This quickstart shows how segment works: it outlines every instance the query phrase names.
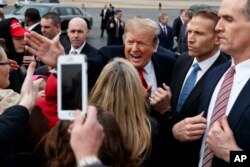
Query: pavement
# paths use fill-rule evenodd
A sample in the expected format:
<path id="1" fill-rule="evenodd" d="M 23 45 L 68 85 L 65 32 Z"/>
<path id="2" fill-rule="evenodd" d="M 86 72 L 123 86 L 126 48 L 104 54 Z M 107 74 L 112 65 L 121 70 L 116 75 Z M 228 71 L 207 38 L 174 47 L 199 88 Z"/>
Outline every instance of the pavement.
<path id="1" fill-rule="evenodd" d="M 162 5 L 162 9 L 182 9 L 187 8 L 192 5 L 196 5 L 203 4 L 212 5 L 212 6 L 220 4 L 221 0 L 188 0 L 184 1 L 180 0 L 107 0 L 109 1 L 103 0 L 58 0 L 63 4 L 74 4 L 78 6 L 82 6 L 83 3 L 86 9 L 87 8 L 101 8 L 106 4 L 110 4 L 110 3 L 117 8 L 135 8 L 142 9 L 140 8 L 147 9 L 153 9 L 157 8 L 158 10 L 158 5 L 160 1 Z M 8 0 L 8 5 L 12 6 L 15 2 L 15 0 Z"/>
<path id="2" fill-rule="evenodd" d="M 67 4 L 72 4 L 72 2 L 80 6 L 81 6 L 83 3 L 86 8 L 102 8 L 106 2 L 106 4 L 110 4 L 110 3 L 117 8 L 136 8 L 151 9 L 158 8 L 158 5 L 160 1 L 162 5 L 162 9 L 180 9 L 187 8 L 192 5 L 196 5 L 205 4 L 214 6 L 215 5 L 219 5 L 221 2 L 221 0 L 209 0 L 211 1 L 199 0 L 195 1 L 189 0 L 184 1 L 174 0 L 163 1 L 153 0 L 111 0 L 107 1 L 103 0 L 74 0 L 70 1 L 66 0 L 62 0 L 59 2 Z"/>

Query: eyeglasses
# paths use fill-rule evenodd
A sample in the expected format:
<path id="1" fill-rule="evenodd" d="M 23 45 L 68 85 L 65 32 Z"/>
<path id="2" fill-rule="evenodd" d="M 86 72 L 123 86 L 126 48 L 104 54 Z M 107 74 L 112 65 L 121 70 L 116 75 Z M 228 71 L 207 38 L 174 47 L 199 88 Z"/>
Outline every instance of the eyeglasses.
<path id="1" fill-rule="evenodd" d="M 0 65 L 9 65 L 10 66 L 11 65 L 11 61 L 9 60 L 6 61 L 8 62 L 0 62 Z"/>

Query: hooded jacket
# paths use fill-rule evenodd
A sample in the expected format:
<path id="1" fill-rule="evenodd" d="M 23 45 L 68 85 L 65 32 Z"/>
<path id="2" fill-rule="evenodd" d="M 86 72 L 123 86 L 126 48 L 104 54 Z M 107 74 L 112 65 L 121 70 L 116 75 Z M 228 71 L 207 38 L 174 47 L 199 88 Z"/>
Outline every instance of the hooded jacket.
<path id="1" fill-rule="evenodd" d="M 8 59 L 9 59 L 16 61 L 20 66 L 22 63 L 24 53 L 17 53 L 14 47 L 14 46 L 10 30 L 10 24 L 12 19 L 14 19 L 18 21 L 16 18 L 10 18 L 0 21 L 0 38 L 4 38 L 5 40 L 5 49 Z M 9 78 L 10 82 L 10 86 L 8 88 L 12 89 L 16 92 L 20 93 L 21 87 L 24 80 L 24 77 L 22 72 L 20 68 L 18 70 L 10 72 L 10 76 Z"/>

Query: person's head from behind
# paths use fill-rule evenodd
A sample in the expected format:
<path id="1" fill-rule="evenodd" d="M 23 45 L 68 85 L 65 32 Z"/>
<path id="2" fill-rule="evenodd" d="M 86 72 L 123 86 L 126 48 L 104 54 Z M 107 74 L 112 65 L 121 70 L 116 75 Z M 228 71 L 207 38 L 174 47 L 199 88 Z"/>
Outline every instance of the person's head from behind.
<path id="1" fill-rule="evenodd" d="M 56 13 L 52 12 L 47 12 L 49 13 L 44 14 L 41 19 L 40 23 L 41 27 L 41 31 L 43 35 L 44 36 L 50 39 L 52 39 L 61 32 L 61 20 L 60 16 Z"/>
<path id="2" fill-rule="evenodd" d="M 25 12 L 24 17 L 24 21 L 26 26 L 30 26 L 34 24 L 39 22 L 41 19 L 41 17 L 39 11 L 35 8 L 28 8 Z"/>
<path id="3" fill-rule="evenodd" d="M 96 83 L 92 89 L 90 93 L 89 100 L 89 104 L 100 106 L 106 111 L 113 115 L 118 123 L 127 142 L 129 147 L 132 151 L 132 159 L 136 160 L 139 164 L 144 158 L 143 154 L 147 152 L 147 150 L 150 146 L 150 127 L 149 122 L 146 111 L 147 111 L 147 103 L 144 94 L 143 87 L 139 78 L 137 70 L 126 59 L 120 58 L 115 58 L 105 66 L 100 75 Z"/>
<path id="4" fill-rule="evenodd" d="M 159 28 L 156 22 L 150 19 L 146 18 L 134 18 L 129 20 L 128 20 L 125 27 L 124 37 L 125 51 L 124 49 L 125 56 L 128 61 L 133 64 L 133 66 L 137 68 L 141 67 L 142 68 L 148 64 L 151 59 L 152 56 L 156 49 L 158 44 L 158 40 Z M 142 28 L 137 28 L 139 27 L 144 27 Z"/>
<path id="5" fill-rule="evenodd" d="M 216 30 L 219 31 L 220 45 L 220 49 L 224 52 L 230 55 L 234 58 L 236 64 L 249 57 L 250 47 L 249 42 L 250 44 L 249 28 L 250 30 L 250 1 L 248 0 L 235 1 L 233 0 L 223 0 L 220 7 L 218 16 L 219 15 L 220 19 L 216 27 Z"/>
<path id="6" fill-rule="evenodd" d="M 104 111 L 100 108 L 98 108 L 97 118 L 101 125 L 103 126 L 105 135 L 102 145 L 100 149 L 98 157 L 102 162 L 105 165 L 112 167 L 119 167 L 132 166 L 130 158 L 131 153 L 127 147 L 123 137 L 120 129 L 117 123 L 112 115 Z M 43 150 L 46 158 L 47 166 L 59 167 L 64 166 L 76 166 L 76 160 L 73 152 L 70 146 L 70 127 L 73 122 L 67 121 L 59 121 L 45 136 L 41 141 L 39 148 Z"/>
<path id="7" fill-rule="evenodd" d="M 160 13 L 158 17 L 159 22 L 163 25 L 167 25 L 168 23 L 169 18 L 167 14 L 168 13 Z"/>
<path id="8" fill-rule="evenodd" d="M 219 42 L 218 33 L 219 32 L 215 31 L 215 27 L 219 19 L 219 18 L 216 12 L 212 10 L 208 9 L 203 9 L 205 10 L 200 10 L 194 13 L 194 14 L 190 22 L 188 29 L 188 52 L 190 56 L 195 57 L 196 57 L 198 61 L 202 61 L 214 55 L 219 49 Z"/>
<path id="9" fill-rule="evenodd" d="M 77 17 L 72 19 L 71 19 L 68 25 L 67 33 L 72 46 L 75 49 L 77 49 L 82 46 L 83 43 L 86 42 L 87 37 L 89 33 L 89 30 L 86 22 L 83 18 Z"/>
<path id="10" fill-rule="evenodd" d="M 2 38 L 0 38 L 0 88 L 4 89 L 4 88 L 8 87 L 10 82 L 9 81 L 10 64 L 9 60 L 8 59 L 4 49 L 5 45 L 5 40 Z"/>

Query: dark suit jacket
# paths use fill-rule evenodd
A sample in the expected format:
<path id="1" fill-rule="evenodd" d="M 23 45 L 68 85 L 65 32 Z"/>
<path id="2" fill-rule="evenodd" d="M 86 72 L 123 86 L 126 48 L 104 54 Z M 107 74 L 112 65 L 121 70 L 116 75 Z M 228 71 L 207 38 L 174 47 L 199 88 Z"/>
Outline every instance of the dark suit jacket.
<path id="1" fill-rule="evenodd" d="M 101 18 L 101 27 L 99 28 L 104 29 L 106 29 L 108 18 L 109 20 L 110 15 L 110 11 L 108 8 L 107 10 L 104 18 L 104 9 L 102 9 L 100 14 Z"/>
<path id="2" fill-rule="evenodd" d="M 86 42 L 80 53 L 83 54 L 84 54 L 88 57 L 96 56 L 98 52 L 98 50 L 91 45 Z M 71 47 L 71 45 L 70 45 L 65 49 L 65 53 L 68 54 L 69 54 Z"/>
<path id="3" fill-rule="evenodd" d="M 107 44 L 108 45 L 119 45 L 123 44 L 123 40 L 122 36 L 123 38 L 125 24 L 121 19 L 119 22 L 120 24 L 118 32 L 119 36 L 117 39 L 116 34 L 116 27 L 117 25 L 115 20 L 114 17 L 112 17 L 108 20 L 106 30 L 108 35 Z M 122 28 L 121 23 L 122 21 L 124 25 Z"/>
<path id="4" fill-rule="evenodd" d="M 181 89 L 186 76 L 189 69 L 192 64 L 193 60 L 192 56 L 191 58 L 187 53 L 185 53 L 178 58 L 175 65 L 174 71 L 172 75 L 170 86 L 172 94 L 171 101 L 171 105 L 173 112 L 171 116 L 165 117 L 165 123 L 167 130 L 171 134 L 172 138 L 172 128 L 174 124 L 187 117 L 191 117 L 197 115 L 199 105 L 199 101 L 201 94 L 202 96 L 202 92 L 203 86 L 208 82 L 204 82 L 205 79 L 207 74 L 215 67 L 219 65 L 228 61 L 226 57 L 222 52 L 217 59 L 197 83 L 187 98 L 180 112 L 174 112 L 177 106 L 178 101 Z M 169 151 L 174 153 L 171 155 L 174 157 L 170 158 L 175 162 L 176 166 L 189 166 L 186 164 L 191 164 L 191 157 L 190 159 L 191 154 L 188 153 L 189 149 L 192 145 L 194 143 L 185 143 L 183 144 L 179 142 L 173 138 L 174 139 L 171 141 L 175 144 L 170 144 L 174 147 Z"/>
<path id="5" fill-rule="evenodd" d="M 250 102 L 249 98 L 250 94 L 249 95 L 250 89 L 250 80 L 248 80 L 238 96 L 228 116 L 228 120 L 229 124 L 230 127 L 233 132 L 237 145 L 244 150 L 250 151 L 250 142 L 249 138 L 250 134 L 250 125 L 249 121 L 250 117 Z M 210 82 L 204 86 L 203 93 L 201 97 L 201 101 L 199 109 L 199 111 L 205 111 L 205 115 L 206 117 L 210 101 L 215 88 L 219 81 L 223 75 L 231 65 L 231 61 L 228 61 L 230 62 L 221 65 L 213 69 L 207 76 L 205 82 Z M 227 167 L 231 166 L 227 163 L 215 157 L 212 162 L 213 166 L 223 167 Z M 195 156 L 196 158 L 199 153 L 199 149 L 196 150 L 197 155 Z M 198 163 L 198 159 L 196 159 L 196 163 Z"/>
<path id="6" fill-rule="evenodd" d="M 28 122 L 29 117 L 29 113 L 26 108 L 22 106 L 17 105 L 6 109 L 6 111 L 1 115 L 0 116 L 0 149 L 0 166 L 11 166 L 8 161 L 8 156 L 11 152 L 11 151 L 16 144 L 18 140 L 24 129 L 25 124 Z"/>
<path id="7" fill-rule="evenodd" d="M 173 33 L 174 37 L 177 37 L 177 40 L 178 42 L 181 27 L 183 23 L 182 22 L 180 16 L 176 18 L 173 23 Z"/>
<path id="8" fill-rule="evenodd" d="M 186 26 L 184 23 L 181 27 L 179 38 L 178 43 L 178 52 L 181 54 L 188 51 L 188 40 L 187 42 L 188 38 L 187 40 Z"/>
<path id="9" fill-rule="evenodd" d="M 160 25 L 159 26 L 160 30 L 160 34 L 158 36 L 159 41 L 159 45 L 160 45 L 165 48 L 168 49 L 172 50 L 174 45 L 173 35 L 173 31 L 172 27 L 168 26 L 167 27 L 167 37 L 164 33 Z"/>
<path id="10" fill-rule="evenodd" d="M 41 26 L 42 25 L 38 24 L 30 31 L 34 31 L 42 35 L 41 28 Z"/>
<path id="11" fill-rule="evenodd" d="M 64 48 L 65 49 L 71 46 L 68 36 L 65 34 L 60 34 L 60 36 L 59 40 L 62 45 Z"/>

